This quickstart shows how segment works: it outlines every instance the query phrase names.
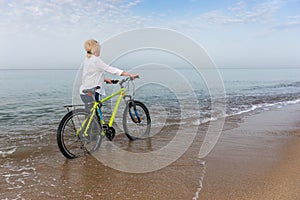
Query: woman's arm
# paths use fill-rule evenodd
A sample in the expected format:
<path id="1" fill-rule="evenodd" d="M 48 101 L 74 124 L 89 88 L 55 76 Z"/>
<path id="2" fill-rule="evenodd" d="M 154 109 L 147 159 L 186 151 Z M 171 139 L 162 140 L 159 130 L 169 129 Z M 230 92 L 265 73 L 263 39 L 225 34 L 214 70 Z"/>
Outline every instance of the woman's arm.
<path id="1" fill-rule="evenodd" d="M 131 74 L 114 67 L 110 66 L 105 63 L 99 58 L 97 61 L 98 66 L 102 68 L 103 70 L 112 74 L 123 76 L 128 76 L 134 79 L 139 77 L 139 75 L 137 74 Z"/>

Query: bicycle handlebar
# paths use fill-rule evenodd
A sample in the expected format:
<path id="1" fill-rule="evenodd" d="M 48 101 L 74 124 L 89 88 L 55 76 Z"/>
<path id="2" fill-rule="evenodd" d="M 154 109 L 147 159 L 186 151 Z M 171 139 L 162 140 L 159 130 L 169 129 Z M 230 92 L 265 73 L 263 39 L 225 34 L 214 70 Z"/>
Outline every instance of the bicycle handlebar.
<path id="1" fill-rule="evenodd" d="M 130 80 L 132 81 L 136 78 L 139 78 L 139 76 L 138 76 L 134 78 L 132 77 L 128 77 L 119 81 L 118 81 L 121 87 L 122 87 L 124 83 Z"/>
<path id="2" fill-rule="evenodd" d="M 111 80 L 111 84 L 115 84 L 119 83 L 122 88 L 123 86 L 123 84 L 128 81 L 131 80 L 132 81 L 137 78 L 139 78 L 139 76 L 135 77 L 134 78 L 132 77 L 128 77 L 124 79 L 120 80 Z"/>
<path id="3" fill-rule="evenodd" d="M 120 81 L 118 80 L 111 80 L 112 85 L 113 84 L 116 84 Z"/>

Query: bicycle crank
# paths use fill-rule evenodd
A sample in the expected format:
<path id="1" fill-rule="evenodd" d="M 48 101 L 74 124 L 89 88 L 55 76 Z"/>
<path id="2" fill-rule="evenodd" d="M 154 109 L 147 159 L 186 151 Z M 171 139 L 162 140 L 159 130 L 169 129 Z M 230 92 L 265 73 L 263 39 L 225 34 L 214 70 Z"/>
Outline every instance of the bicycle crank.
<path id="1" fill-rule="evenodd" d="M 112 127 L 108 127 L 106 131 L 106 137 L 110 140 L 108 141 L 112 141 L 115 136 L 115 129 Z"/>

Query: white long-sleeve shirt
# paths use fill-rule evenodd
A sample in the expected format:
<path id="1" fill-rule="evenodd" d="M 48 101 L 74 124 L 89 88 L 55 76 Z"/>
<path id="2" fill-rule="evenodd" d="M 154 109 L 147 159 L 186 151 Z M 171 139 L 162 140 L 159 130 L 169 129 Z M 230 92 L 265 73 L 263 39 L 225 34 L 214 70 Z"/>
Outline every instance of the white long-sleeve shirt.
<path id="1" fill-rule="evenodd" d="M 97 57 L 93 55 L 89 58 L 85 58 L 83 69 L 82 80 L 82 84 L 80 87 L 80 94 L 83 94 L 82 90 L 86 89 L 90 89 L 99 86 L 101 87 L 97 92 L 103 95 L 105 95 L 105 93 L 104 89 L 102 85 L 104 81 L 104 72 L 107 72 L 116 75 L 121 75 L 123 71 L 117 68 L 108 65 L 101 60 L 100 57 Z"/>

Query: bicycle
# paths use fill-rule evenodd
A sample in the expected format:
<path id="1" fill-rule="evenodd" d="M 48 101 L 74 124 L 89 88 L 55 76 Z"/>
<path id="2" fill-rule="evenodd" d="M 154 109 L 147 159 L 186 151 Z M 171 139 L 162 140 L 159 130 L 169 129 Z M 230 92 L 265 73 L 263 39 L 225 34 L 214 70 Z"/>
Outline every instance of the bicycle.
<path id="1" fill-rule="evenodd" d="M 112 94 L 99 101 L 95 101 L 91 104 L 91 108 L 87 109 L 76 108 L 76 106 L 83 106 L 81 105 L 67 105 L 65 106 L 69 112 L 61 119 L 57 132 L 57 140 L 58 146 L 61 152 L 65 157 L 70 159 L 79 157 L 82 152 L 92 153 L 98 150 L 104 137 L 106 137 L 111 142 L 115 136 L 115 129 L 112 127 L 120 104 L 123 98 L 126 105 L 123 114 L 122 122 L 124 131 L 129 140 L 134 140 L 148 136 L 151 128 L 151 120 L 149 112 L 146 106 L 141 102 L 133 99 L 134 93 L 131 95 L 126 94 L 126 88 L 124 85 L 126 82 L 129 86 L 129 81 L 131 81 L 134 87 L 133 79 L 129 78 L 121 80 L 113 80 L 112 82 L 115 84 L 119 83 L 120 89 Z M 108 124 L 104 119 L 101 108 L 103 103 L 111 99 L 116 96 L 118 97 Z M 83 93 L 94 97 L 95 91 L 101 87 L 95 87 L 95 88 L 84 90 Z M 75 107 L 75 109 L 70 111 L 69 107 Z"/>

